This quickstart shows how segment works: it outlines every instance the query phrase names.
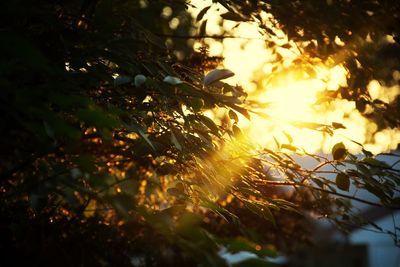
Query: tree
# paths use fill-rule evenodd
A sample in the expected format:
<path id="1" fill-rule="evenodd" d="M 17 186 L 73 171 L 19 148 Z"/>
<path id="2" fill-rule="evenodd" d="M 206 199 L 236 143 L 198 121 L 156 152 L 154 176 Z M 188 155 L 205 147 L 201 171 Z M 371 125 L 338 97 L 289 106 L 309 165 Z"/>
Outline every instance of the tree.
<path id="1" fill-rule="evenodd" d="M 206 49 L 196 52 L 182 40 L 169 40 L 171 36 L 185 35 L 193 25 L 185 1 L 76 0 L 72 1 L 21 1 L 4 1 L 0 4 L 1 16 L 0 42 L 3 55 L 0 66 L 2 129 L 1 194 L 2 265 L 22 263 L 37 265 L 132 266 L 163 266 L 184 265 L 226 266 L 218 251 L 223 247 L 230 251 L 250 251 L 261 257 L 242 264 L 270 265 L 262 257 L 276 255 L 276 249 L 289 252 L 293 239 L 306 240 L 306 227 L 298 222 L 307 210 L 325 216 L 344 228 L 369 223 L 355 215 L 349 200 L 361 201 L 368 204 L 391 209 L 399 209 L 398 187 L 400 180 L 399 170 L 386 164 L 364 149 L 362 159 L 350 153 L 342 143 L 333 147 L 331 159 L 309 154 L 321 164 L 311 171 L 299 165 L 288 152 L 301 153 L 301 149 L 288 144 L 281 144 L 278 151 L 264 149 L 256 152 L 237 125 L 239 113 L 251 120 L 251 114 L 244 89 L 220 81 L 231 74 L 228 70 L 209 73 L 220 59 L 208 57 Z M 319 4 L 312 1 L 301 3 L 291 1 L 266 3 L 262 1 L 217 1 L 229 11 L 223 18 L 239 21 L 256 20 L 268 34 L 273 34 L 257 15 L 261 8 L 266 8 L 300 46 L 307 40 L 317 39 L 316 47 L 305 47 L 321 58 L 335 53 L 334 36 L 347 41 L 344 31 L 358 32 L 351 27 L 352 21 L 335 20 L 334 27 L 322 24 L 326 17 L 308 15 L 330 5 L 338 8 L 329 12 L 342 19 L 344 10 L 352 13 L 361 10 L 351 2 Z M 339 96 L 374 106 L 386 120 L 382 127 L 399 126 L 396 103 L 373 103 L 365 96 L 365 84 L 371 77 L 388 78 L 368 68 L 357 68 L 351 65 L 355 58 L 346 58 L 346 63 L 358 85 L 344 90 Z M 375 203 L 342 193 L 349 190 L 350 183 L 375 195 L 381 200 Z M 225 109 L 228 115 L 221 123 L 212 120 L 203 113 L 214 108 Z M 385 16 L 389 23 L 399 14 L 397 5 L 379 4 L 370 8 L 383 15 L 387 8 L 393 9 L 393 17 Z M 330 133 L 341 125 L 308 124 L 312 128 Z M 180 17 L 180 24 L 175 30 L 169 26 L 172 16 L 160 16 L 163 11 Z M 395 28 L 388 32 L 377 27 L 372 28 L 378 39 L 386 34 L 398 36 Z M 331 166 L 336 182 L 326 179 L 324 166 Z M 294 13 L 299 18 L 292 21 L 283 13 L 294 8 L 302 12 Z M 361 64 L 384 71 L 377 56 L 375 61 Z M 365 17 L 366 22 L 378 26 L 379 18 Z M 289 194 L 280 190 L 281 185 L 296 189 Z M 370 45 L 369 51 L 380 52 L 383 47 Z M 398 49 L 398 45 L 390 42 L 389 49 Z M 395 230 L 389 233 L 399 242 Z M 298 34 L 298 27 L 303 28 L 304 34 Z M 398 61 L 393 61 L 393 67 L 399 68 Z M 254 109 L 262 103 L 251 103 Z M 268 168 L 275 170 L 275 178 Z M 370 9 L 366 2 L 365 12 Z"/>

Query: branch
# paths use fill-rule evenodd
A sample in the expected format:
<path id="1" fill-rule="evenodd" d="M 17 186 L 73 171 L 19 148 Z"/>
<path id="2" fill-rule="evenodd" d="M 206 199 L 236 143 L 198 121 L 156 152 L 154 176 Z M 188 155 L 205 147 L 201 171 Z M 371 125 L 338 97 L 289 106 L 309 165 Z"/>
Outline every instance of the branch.
<path id="1" fill-rule="evenodd" d="M 163 34 L 159 33 L 161 34 L 155 34 L 160 37 L 164 37 L 178 39 L 219 39 L 217 40 L 226 39 L 235 39 L 254 40 L 260 40 L 267 41 L 267 40 L 263 38 L 249 37 L 234 36 L 228 35 L 224 36 L 218 35 L 194 35 L 196 36 L 190 35 L 177 35 L 167 34 Z"/>
<path id="2" fill-rule="evenodd" d="M 387 206 L 377 203 L 373 202 L 353 196 L 348 195 L 320 188 L 310 186 L 305 184 L 301 184 L 292 182 L 278 181 L 268 181 L 262 180 L 264 181 L 256 181 L 258 182 L 265 185 L 286 186 L 295 186 L 293 187 L 300 186 L 310 188 L 310 189 L 342 197 L 356 201 L 373 206 L 398 210 L 400 210 L 400 207 L 396 206 Z"/>

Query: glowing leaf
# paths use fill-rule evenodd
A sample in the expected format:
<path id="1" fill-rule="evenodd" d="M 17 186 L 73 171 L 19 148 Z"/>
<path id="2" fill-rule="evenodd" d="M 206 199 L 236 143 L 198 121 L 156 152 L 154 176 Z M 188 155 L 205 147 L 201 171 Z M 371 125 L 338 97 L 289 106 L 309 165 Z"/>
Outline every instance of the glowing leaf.
<path id="1" fill-rule="evenodd" d="M 230 119 L 236 120 L 234 121 L 237 123 L 239 119 L 238 118 L 237 114 L 232 110 L 229 110 L 229 114 L 228 114 Z"/>
<path id="2" fill-rule="evenodd" d="M 203 82 L 204 85 L 209 85 L 217 81 L 221 80 L 234 76 L 235 74 L 231 71 L 227 69 L 214 69 L 205 75 Z"/>

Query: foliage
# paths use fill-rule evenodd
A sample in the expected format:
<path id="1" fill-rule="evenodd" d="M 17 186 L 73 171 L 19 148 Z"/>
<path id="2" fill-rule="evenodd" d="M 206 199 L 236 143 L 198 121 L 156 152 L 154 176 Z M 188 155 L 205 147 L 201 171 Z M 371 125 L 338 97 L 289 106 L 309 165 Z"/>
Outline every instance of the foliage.
<path id="1" fill-rule="evenodd" d="M 4 56 L 0 59 L 2 155 L 0 166 L 2 265 L 23 264 L 69 266 L 163 266 L 186 265 L 227 266 L 219 253 L 222 247 L 232 251 L 251 251 L 260 257 L 247 265 L 271 266 L 262 257 L 276 255 L 275 249 L 290 251 L 293 247 L 293 240 L 306 241 L 306 228 L 299 222 L 308 211 L 329 218 L 343 227 L 368 223 L 357 217 L 348 198 L 355 200 L 337 189 L 349 190 L 350 185 L 371 192 L 380 202 L 370 204 L 399 209 L 399 198 L 394 197 L 400 182 L 399 171 L 366 151 L 361 158 L 349 153 L 343 144 L 338 144 L 330 158 L 304 154 L 302 150 L 290 144 L 278 144 L 280 149 L 257 151 L 248 143 L 237 125 L 238 114 L 251 119 L 245 92 L 240 86 L 232 86 L 216 78 L 204 85 L 206 68 L 217 59 L 208 60 L 205 49 L 195 54 L 201 65 L 187 57 L 182 61 L 175 55 L 195 53 L 181 41 L 169 42 L 168 35 L 189 31 L 192 23 L 183 1 L 141 1 L 122 0 L 26 1 L 4 1 L 0 5 L 0 45 Z M 232 12 L 223 17 L 239 21 L 257 17 L 258 1 L 218 1 Z M 301 167 L 290 153 L 312 157 L 321 164 L 312 171 Z M 159 16 L 168 4 L 182 23 L 174 31 L 168 26 L 172 16 Z M 205 115 L 205 111 L 217 108 L 225 110 L 228 115 L 220 124 Z M 338 176 L 336 183 L 325 176 L 327 165 Z M 293 191 L 280 190 L 281 185 L 293 187 Z M 271 2 L 271 13 L 281 4 Z M 333 131 L 335 126 L 324 125 L 324 130 Z M 248 3 L 255 4 L 246 12 Z M 396 232 L 389 232 L 397 240 Z"/>
<path id="2" fill-rule="evenodd" d="M 400 32 L 397 26 L 399 22 L 400 3 L 388 0 L 377 1 L 371 0 L 331 0 L 321 1 L 317 0 L 295 1 L 245 1 L 215 0 L 229 11 L 222 18 L 234 21 L 250 21 L 257 22 L 265 34 L 266 38 L 272 47 L 288 49 L 293 47 L 300 50 L 302 58 L 295 63 L 301 65 L 319 59 L 332 65 L 343 64 L 349 72 L 348 82 L 349 86 L 341 88 L 338 92 L 331 92 L 331 97 L 348 99 L 356 102 L 357 109 L 370 119 L 377 123 L 379 128 L 398 127 L 400 115 L 400 100 L 398 96 L 391 104 L 373 98 L 368 94 L 367 86 L 371 80 L 376 80 L 389 87 L 398 84 L 399 80 L 394 73 L 399 71 L 400 61 Z M 283 42 L 276 29 L 283 30 L 287 36 L 290 42 Z M 266 12 L 272 15 L 266 19 L 260 14 Z M 277 49 L 277 62 L 282 60 Z"/>

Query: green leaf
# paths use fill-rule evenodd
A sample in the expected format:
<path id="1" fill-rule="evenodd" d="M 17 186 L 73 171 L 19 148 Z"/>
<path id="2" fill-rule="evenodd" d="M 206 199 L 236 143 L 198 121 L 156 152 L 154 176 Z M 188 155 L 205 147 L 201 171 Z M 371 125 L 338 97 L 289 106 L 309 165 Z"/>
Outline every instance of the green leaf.
<path id="1" fill-rule="evenodd" d="M 347 150 L 345 146 L 342 142 L 335 144 L 332 149 L 332 153 L 334 161 L 335 160 L 341 160 L 345 158 Z"/>
<path id="2" fill-rule="evenodd" d="M 336 177 L 336 184 L 338 188 L 345 191 L 349 191 L 350 184 L 350 180 L 348 175 L 344 173 L 340 172 L 342 173 L 338 173 Z"/>

